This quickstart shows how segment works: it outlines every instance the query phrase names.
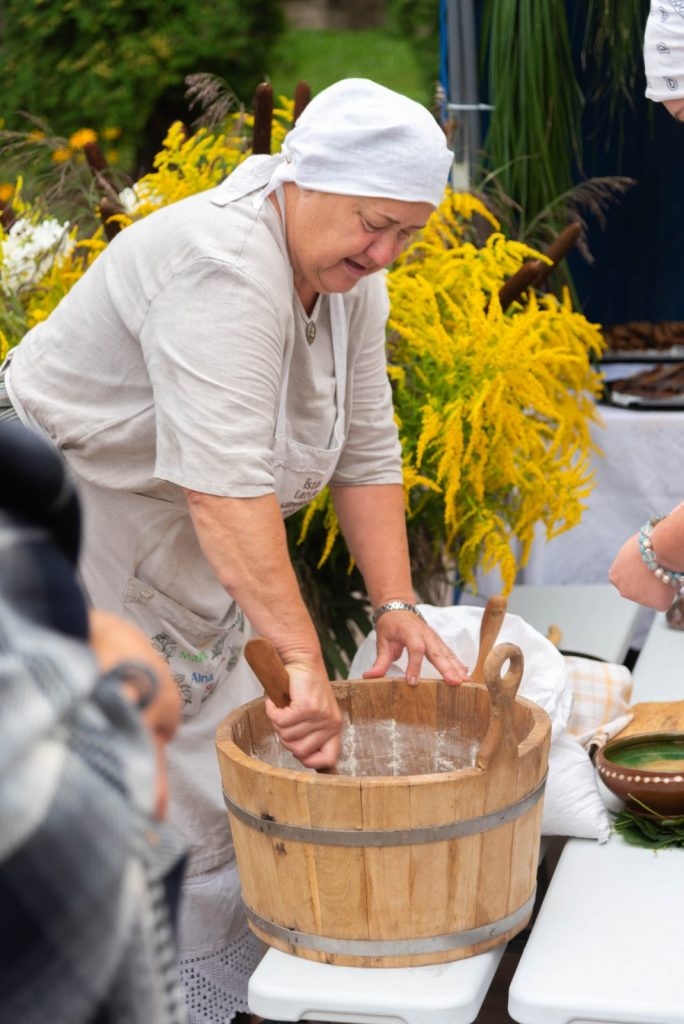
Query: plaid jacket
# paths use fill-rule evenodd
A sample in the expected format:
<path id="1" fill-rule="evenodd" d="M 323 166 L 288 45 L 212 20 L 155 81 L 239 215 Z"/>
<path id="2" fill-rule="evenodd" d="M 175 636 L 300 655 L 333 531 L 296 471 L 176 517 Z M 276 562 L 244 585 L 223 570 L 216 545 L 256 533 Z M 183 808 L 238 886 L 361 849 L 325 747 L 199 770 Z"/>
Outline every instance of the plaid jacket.
<path id="1" fill-rule="evenodd" d="M 87 642 L 87 612 L 74 569 L 78 545 L 78 503 L 57 452 L 15 422 L 0 422 L 0 1024 L 182 1024 L 186 1019 L 176 968 L 172 917 L 182 870 L 182 848 L 174 832 L 146 815 L 141 794 L 149 792 L 153 770 L 150 742 L 135 709 L 121 695 L 116 678 L 99 676 Z"/>

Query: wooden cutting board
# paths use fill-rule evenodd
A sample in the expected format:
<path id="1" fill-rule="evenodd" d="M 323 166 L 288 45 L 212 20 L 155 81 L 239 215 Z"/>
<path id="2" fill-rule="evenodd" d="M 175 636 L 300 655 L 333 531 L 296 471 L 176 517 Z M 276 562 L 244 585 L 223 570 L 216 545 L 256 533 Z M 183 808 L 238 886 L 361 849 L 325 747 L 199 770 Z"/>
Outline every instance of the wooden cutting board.
<path id="1" fill-rule="evenodd" d="M 648 702 L 638 703 L 632 706 L 634 717 L 628 726 L 619 733 L 620 737 L 643 733 L 678 731 L 684 732 L 684 700 L 672 702 Z"/>

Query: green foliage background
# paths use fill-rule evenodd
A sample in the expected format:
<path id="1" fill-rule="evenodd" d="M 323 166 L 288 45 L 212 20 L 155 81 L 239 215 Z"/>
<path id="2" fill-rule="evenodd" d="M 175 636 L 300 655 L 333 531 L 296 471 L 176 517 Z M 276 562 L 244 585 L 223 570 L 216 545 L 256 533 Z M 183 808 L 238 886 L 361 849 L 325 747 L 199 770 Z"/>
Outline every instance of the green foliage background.
<path id="1" fill-rule="evenodd" d="M 280 0 L 172 0 L 0 0 L 0 114 L 7 128 L 20 129 L 28 127 L 20 112 L 45 120 L 54 133 L 67 136 L 82 126 L 98 130 L 110 126 L 120 127 L 122 149 L 136 153 L 148 134 L 153 153 L 173 116 L 163 113 L 183 103 L 185 75 L 201 71 L 223 76 L 240 99 L 250 102 L 257 84 L 268 74 L 272 50 L 285 24 Z M 156 132 L 155 117 L 164 122 Z"/>
<path id="2" fill-rule="evenodd" d="M 283 33 L 277 45 L 270 68 L 269 78 L 277 95 L 293 96 L 296 83 L 303 79 L 310 85 L 313 95 L 344 77 L 369 77 L 386 86 L 402 93 L 427 106 L 431 106 L 434 97 L 436 76 L 429 75 L 418 49 L 413 42 L 393 30 L 371 29 L 340 31 L 290 28 Z"/>
<path id="3" fill-rule="evenodd" d="M 439 0 L 388 0 L 388 26 L 397 36 L 407 40 L 421 69 L 424 85 L 432 90 L 439 76 L 440 35 L 439 26 Z"/>

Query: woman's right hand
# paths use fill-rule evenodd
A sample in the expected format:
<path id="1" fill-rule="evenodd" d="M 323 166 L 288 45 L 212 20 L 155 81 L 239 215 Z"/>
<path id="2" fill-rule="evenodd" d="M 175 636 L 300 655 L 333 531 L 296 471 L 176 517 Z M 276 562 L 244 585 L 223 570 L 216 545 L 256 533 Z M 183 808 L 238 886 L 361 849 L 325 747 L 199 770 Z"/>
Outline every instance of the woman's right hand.
<path id="1" fill-rule="evenodd" d="M 323 666 L 314 666 L 303 661 L 293 661 L 286 664 L 289 680 L 290 702 L 286 708 L 278 708 L 270 699 L 266 699 L 266 711 L 283 745 L 306 767 L 317 769 L 334 767 L 339 757 L 341 745 L 342 716 L 330 682 Z"/>

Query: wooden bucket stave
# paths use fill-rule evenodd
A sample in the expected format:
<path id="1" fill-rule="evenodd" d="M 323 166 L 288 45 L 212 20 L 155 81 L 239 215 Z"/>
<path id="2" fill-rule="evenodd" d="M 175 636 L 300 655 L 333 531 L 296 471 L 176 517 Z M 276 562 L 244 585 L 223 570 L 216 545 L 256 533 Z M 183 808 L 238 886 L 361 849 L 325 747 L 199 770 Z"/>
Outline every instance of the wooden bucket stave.
<path id="1" fill-rule="evenodd" d="M 503 715 L 506 734 L 513 741 L 483 769 L 474 765 L 451 771 L 419 771 L 408 774 L 328 775 L 266 763 L 260 756 L 273 754 L 272 731 L 260 699 L 235 711 L 222 724 L 217 734 L 217 749 L 250 928 L 268 944 L 311 960 L 351 966 L 413 966 L 446 962 L 477 954 L 511 938 L 526 925 L 532 912 L 538 860 L 543 789 L 550 738 L 549 717 L 535 705 L 514 695 Z M 470 683 L 452 689 L 439 680 L 422 680 L 415 688 L 400 679 L 336 682 L 335 687 L 348 732 L 358 729 L 363 741 L 365 722 L 385 722 L 403 732 L 402 765 L 425 767 L 425 729 L 448 736 L 459 727 L 481 748 L 496 711 L 486 688 Z M 369 744 L 362 751 L 363 769 L 387 770 L 388 758 Z M 501 645 L 490 655 L 489 676 L 515 651 L 515 645 Z"/>

